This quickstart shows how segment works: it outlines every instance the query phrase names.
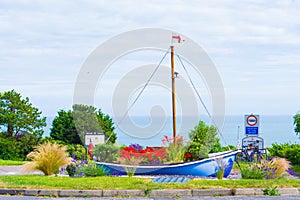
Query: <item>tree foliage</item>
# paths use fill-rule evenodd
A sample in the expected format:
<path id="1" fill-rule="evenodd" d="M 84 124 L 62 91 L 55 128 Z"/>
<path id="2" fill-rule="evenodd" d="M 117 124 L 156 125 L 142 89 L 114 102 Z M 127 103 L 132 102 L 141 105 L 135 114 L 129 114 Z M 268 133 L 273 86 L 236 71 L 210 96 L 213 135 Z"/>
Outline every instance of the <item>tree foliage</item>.
<path id="1" fill-rule="evenodd" d="M 283 144 L 273 143 L 272 146 L 267 148 L 269 153 L 268 156 L 273 157 L 278 157 L 285 158 L 290 161 L 292 165 L 300 165 L 300 144 L 295 144 L 285 143 Z"/>
<path id="2" fill-rule="evenodd" d="M 300 113 L 297 113 L 294 117 L 294 129 L 296 133 L 296 135 L 299 135 L 300 137 Z"/>
<path id="3" fill-rule="evenodd" d="M 112 120 L 109 115 L 104 114 L 99 108 L 98 111 L 95 107 L 91 106 L 84 105 L 78 104 L 73 105 L 73 110 L 66 111 L 62 110 L 59 111 L 52 124 L 50 135 L 53 138 L 57 140 L 61 140 L 69 144 L 83 144 L 84 134 L 90 132 L 105 132 L 106 138 L 107 139 L 109 138 L 109 143 L 114 143 L 116 140 L 116 135 L 114 132 L 114 125 Z"/>
<path id="4" fill-rule="evenodd" d="M 113 144 L 98 144 L 94 149 L 92 153 L 96 157 L 98 161 L 103 162 L 115 162 L 119 158 L 120 148 L 117 146 Z"/>
<path id="5" fill-rule="evenodd" d="M 29 102 L 29 98 L 23 98 L 20 94 L 13 90 L 1 93 L 0 94 L 0 159 L 22 160 L 26 159 L 26 155 L 33 150 L 34 146 L 38 145 L 42 141 L 43 128 L 46 124 L 46 118 L 41 116 L 41 112 Z"/>
<path id="6" fill-rule="evenodd" d="M 50 135 L 53 139 L 63 141 L 68 144 L 80 144 L 82 143 L 78 134 L 77 133 L 75 125 L 73 118 L 73 113 L 71 110 L 67 111 L 63 110 L 59 110 L 61 111 L 58 111 L 58 116 L 55 117 L 52 123 L 52 127 L 51 130 Z"/>
<path id="7" fill-rule="evenodd" d="M 41 137 L 43 133 L 43 129 L 46 125 L 46 118 L 41 116 L 41 111 L 30 103 L 28 97 L 24 98 L 18 93 L 12 90 L 0 94 L 0 125 L 2 132 L 5 132 L 7 136 L 13 137 L 17 138 L 25 134 L 32 134 L 38 137 Z"/>
<path id="8" fill-rule="evenodd" d="M 194 127 L 194 128 L 189 134 L 191 141 L 188 145 L 188 148 L 186 154 L 190 156 L 185 156 L 186 161 L 187 160 L 196 160 L 206 158 L 208 157 L 208 153 L 220 151 L 221 147 L 221 145 L 217 136 L 217 131 L 216 127 L 206 125 L 203 121 L 199 121 L 198 125 Z"/>

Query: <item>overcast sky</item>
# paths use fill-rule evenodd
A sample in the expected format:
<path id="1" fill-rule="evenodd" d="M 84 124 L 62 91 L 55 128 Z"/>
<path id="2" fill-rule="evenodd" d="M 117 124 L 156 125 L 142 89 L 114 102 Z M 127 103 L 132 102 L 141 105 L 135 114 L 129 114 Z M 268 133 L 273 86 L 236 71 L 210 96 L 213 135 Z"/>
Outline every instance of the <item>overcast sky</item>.
<path id="1" fill-rule="evenodd" d="M 81 1 L 55 1 L 0 0 L 0 88 L 1 92 L 14 89 L 25 97 L 29 97 L 31 102 L 43 111 L 44 116 L 54 116 L 59 109 L 71 109 L 75 81 L 81 67 L 85 60 L 96 47 L 112 37 L 126 31 L 142 28 L 159 28 L 172 30 L 182 33 L 195 41 L 204 49 L 215 64 L 223 82 L 226 99 L 226 114 L 244 115 L 246 113 L 257 113 L 263 115 L 294 115 L 300 108 L 300 0 L 275 0 L 263 1 L 259 0 L 239 1 L 228 0 L 202 1 L 197 0 L 183 1 L 179 0 L 165 1 L 128 1 L 124 0 L 104 1 L 97 0 Z M 103 110 L 110 112 L 109 104 L 100 104 Z"/>

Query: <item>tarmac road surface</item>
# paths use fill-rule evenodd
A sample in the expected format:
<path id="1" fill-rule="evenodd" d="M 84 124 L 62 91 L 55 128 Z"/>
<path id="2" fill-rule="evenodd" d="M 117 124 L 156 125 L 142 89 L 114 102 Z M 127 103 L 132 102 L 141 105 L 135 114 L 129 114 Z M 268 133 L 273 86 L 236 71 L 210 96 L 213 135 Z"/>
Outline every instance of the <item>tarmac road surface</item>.
<path id="1" fill-rule="evenodd" d="M 22 166 L 0 166 L 0 175 L 21 175 L 26 174 Z M 44 174 L 40 171 L 33 171 L 35 172 L 30 172 L 30 174 Z"/>
<path id="2" fill-rule="evenodd" d="M 193 200 L 201 199 L 208 200 L 300 200 L 300 195 L 293 195 L 289 196 L 237 196 L 217 197 L 211 197 L 191 198 L 182 198 L 180 199 Z M 102 199 L 109 200 L 107 199 L 118 200 L 124 200 L 128 199 L 141 200 L 169 200 L 172 198 L 50 198 L 40 197 L 42 198 L 37 197 L 27 196 L 0 196 L 0 200 L 36 200 L 40 199 L 55 200 L 98 200 Z"/>

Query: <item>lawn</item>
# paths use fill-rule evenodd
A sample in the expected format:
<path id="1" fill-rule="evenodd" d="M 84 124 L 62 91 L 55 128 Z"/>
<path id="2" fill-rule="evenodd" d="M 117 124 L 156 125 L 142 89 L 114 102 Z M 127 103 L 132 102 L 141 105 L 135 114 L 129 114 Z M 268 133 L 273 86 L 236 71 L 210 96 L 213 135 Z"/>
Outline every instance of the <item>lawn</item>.
<path id="1" fill-rule="evenodd" d="M 25 175 L 19 176 L 0 176 L 0 188 L 16 188 L 39 189 L 85 189 L 90 190 L 111 189 L 115 190 L 122 189 L 138 189 L 142 190 L 165 189 L 198 189 L 221 188 L 268 188 L 276 186 L 280 188 L 289 187 L 300 187 L 300 181 L 291 179 L 263 180 L 252 180 L 248 179 L 234 180 L 192 180 L 185 183 L 166 183 L 162 184 L 154 183 L 148 178 L 126 177 L 108 177 L 78 178 L 62 177 L 35 175 Z"/>
<path id="2" fill-rule="evenodd" d="M 0 188 L 15 188 L 38 189 L 67 189 L 90 190 L 113 189 L 111 190 L 126 189 L 138 189 L 142 190 L 165 189 L 199 189 L 222 188 L 264 188 L 277 187 L 281 188 L 288 187 L 293 187 L 300 188 L 300 180 L 288 179 L 262 180 L 245 179 L 231 180 L 227 180 L 205 179 L 191 180 L 186 183 L 153 183 L 150 178 L 126 177 L 113 177 L 108 176 L 87 178 L 85 177 L 74 178 L 62 176 L 26 175 L 16 175 L 12 176 L 0 176 Z M 0 165 L 21 165 L 25 163 L 21 161 L 12 161 L 0 160 Z M 238 167 L 235 163 L 234 168 L 235 171 L 239 171 Z M 244 166 L 248 164 L 241 162 L 239 165 Z M 298 171 L 299 167 L 295 169 Z"/>
<path id="3" fill-rule="evenodd" d="M 0 159 L 0 166 L 9 166 L 22 165 L 26 163 L 28 161 L 18 161 L 8 160 L 4 160 Z"/>

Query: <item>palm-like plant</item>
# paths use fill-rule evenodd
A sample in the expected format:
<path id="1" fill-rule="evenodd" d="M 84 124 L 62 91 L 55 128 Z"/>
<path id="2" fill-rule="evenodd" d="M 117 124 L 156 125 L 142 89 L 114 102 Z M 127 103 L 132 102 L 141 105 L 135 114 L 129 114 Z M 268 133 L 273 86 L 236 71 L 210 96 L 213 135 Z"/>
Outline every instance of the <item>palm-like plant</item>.
<path id="1" fill-rule="evenodd" d="M 66 147 L 60 145 L 56 143 L 52 144 L 48 142 L 35 147 L 34 151 L 30 152 L 27 156 L 28 158 L 32 160 L 32 162 L 26 163 L 24 166 L 25 171 L 28 172 L 38 170 L 42 171 L 45 175 L 49 175 L 56 174 L 59 170 L 60 167 L 64 167 L 71 163 L 71 158 L 68 157 L 68 153 L 66 151 Z"/>

